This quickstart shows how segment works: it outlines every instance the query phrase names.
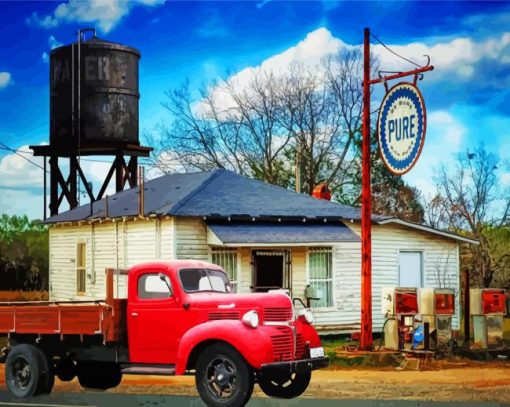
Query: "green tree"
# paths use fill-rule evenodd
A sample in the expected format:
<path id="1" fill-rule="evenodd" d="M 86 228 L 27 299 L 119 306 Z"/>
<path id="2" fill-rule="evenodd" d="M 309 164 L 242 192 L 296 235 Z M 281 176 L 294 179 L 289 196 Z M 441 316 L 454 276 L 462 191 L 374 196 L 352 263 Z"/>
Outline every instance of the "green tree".
<path id="1" fill-rule="evenodd" d="M 49 253 L 49 240 L 47 227 L 39 221 L 30 221 L 27 216 L 11 216 L 4 214 L 0 217 L 0 290 L 38 290 L 47 289 Z"/>
<path id="2" fill-rule="evenodd" d="M 421 203 L 421 195 L 418 189 L 407 184 L 401 176 L 395 176 L 388 171 L 379 155 L 377 138 L 375 131 L 372 133 L 371 146 L 371 178 L 372 200 L 372 212 L 378 214 L 398 217 L 405 220 L 418 223 L 422 223 L 424 219 L 424 209 Z M 354 148 L 355 159 L 352 168 L 348 170 L 348 176 L 352 181 L 344 184 L 341 188 L 334 189 L 335 197 L 339 202 L 350 205 L 359 206 L 361 199 L 361 173 L 362 169 L 361 152 L 361 134 L 355 139 Z"/>

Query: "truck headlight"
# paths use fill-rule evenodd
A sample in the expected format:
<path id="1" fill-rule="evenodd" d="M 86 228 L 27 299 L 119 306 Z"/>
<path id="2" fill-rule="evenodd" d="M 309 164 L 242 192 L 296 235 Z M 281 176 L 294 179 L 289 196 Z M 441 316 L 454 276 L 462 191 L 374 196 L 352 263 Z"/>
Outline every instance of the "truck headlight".
<path id="1" fill-rule="evenodd" d="M 248 326 L 252 328 L 257 328 L 259 324 L 259 316 L 257 312 L 258 311 L 252 310 L 244 314 L 242 318 L 242 322 Z"/>
<path id="2" fill-rule="evenodd" d="M 300 310 L 298 314 L 299 316 L 303 317 L 308 324 L 313 324 L 315 321 L 314 315 L 312 311 L 308 308 L 305 308 L 305 309 Z"/>

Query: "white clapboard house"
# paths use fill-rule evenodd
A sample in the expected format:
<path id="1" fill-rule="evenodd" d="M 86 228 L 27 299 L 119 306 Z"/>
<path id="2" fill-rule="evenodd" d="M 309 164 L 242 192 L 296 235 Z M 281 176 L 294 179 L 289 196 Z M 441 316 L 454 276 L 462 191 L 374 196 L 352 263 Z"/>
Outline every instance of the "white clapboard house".
<path id="1" fill-rule="evenodd" d="M 359 209 L 312 197 L 241 176 L 224 169 L 208 172 L 168 175 L 146 182 L 143 189 L 143 210 L 141 210 L 139 187 L 124 191 L 92 204 L 87 204 L 49 218 L 46 222 L 50 225 L 50 296 L 52 300 L 79 300 L 104 298 L 104 271 L 106 267 L 125 268 L 146 260 L 200 259 L 219 264 L 229 275 L 237 292 L 258 292 L 276 288 L 289 289 L 293 297 L 304 298 L 307 285 L 321 289 L 323 298 L 311 303 L 317 318 L 317 325 L 323 333 L 349 332 L 360 328 L 360 282 L 361 254 Z M 383 323 L 380 301 L 382 286 L 446 287 L 459 289 L 459 245 L 463 243 L 477 243 L 464 237 L 394 218 L 373 216 L 373 309 L 374 331 L 380 329 Z M 119 280 L 117 284 L 118 296 L 125 295 L 125 281 Z"/>

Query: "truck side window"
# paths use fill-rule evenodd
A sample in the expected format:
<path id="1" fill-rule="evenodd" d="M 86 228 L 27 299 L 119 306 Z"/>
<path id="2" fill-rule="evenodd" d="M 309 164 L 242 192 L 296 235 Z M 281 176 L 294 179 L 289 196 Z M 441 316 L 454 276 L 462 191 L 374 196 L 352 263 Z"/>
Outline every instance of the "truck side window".
<path id="1" fill-rule="evenodd" d="M 165 278 L 167 283 L 161 279 L 158 273 L 149 273 L 141 276 L 138 281 L 138 297 L 141 299 L 158 299 L 169 298 L 171 295 L 168 285 L 170 285 L 170 280 L 166 275 Z"/>

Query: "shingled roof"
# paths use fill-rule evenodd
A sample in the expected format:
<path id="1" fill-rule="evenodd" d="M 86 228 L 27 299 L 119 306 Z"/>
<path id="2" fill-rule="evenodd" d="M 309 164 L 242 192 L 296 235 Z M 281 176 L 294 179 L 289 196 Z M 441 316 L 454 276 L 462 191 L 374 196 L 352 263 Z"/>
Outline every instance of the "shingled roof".
<path id="1" fill-rule="evenodd" d="M 303 218 L 310 219 L 329 219 L 360 220 L 360 209 L 324 200 L 321 200 L 280 187 L 242 176 L 230 171 L 219 169 L 214 171 L 183 174 L 170 174 L 146 182 L 144 189 L 144 215 L 205 217 L 212 218 L 270 218 L 293 219 Z M 139 188 L 137 187 L 114 194 L 108 198 L 108 218 L 138 215 Z M 44 223 L 70 222 L 101 218 L 106 218 L 105 199 L 93 203 L 93 205 L 87 204 L 48 218 Z"/>

